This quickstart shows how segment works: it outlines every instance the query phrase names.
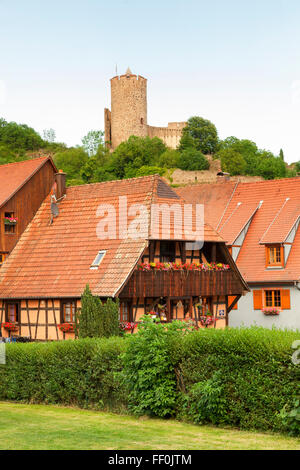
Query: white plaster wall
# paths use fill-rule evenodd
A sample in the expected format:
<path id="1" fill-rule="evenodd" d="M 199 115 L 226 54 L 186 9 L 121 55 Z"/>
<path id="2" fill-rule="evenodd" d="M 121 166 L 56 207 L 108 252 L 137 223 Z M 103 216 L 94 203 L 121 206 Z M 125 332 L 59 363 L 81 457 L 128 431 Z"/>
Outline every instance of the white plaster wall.
<path id="1" fill-rule="evenodd" d="M 291 329 L 300 329 L 300 291 L 295 287 L 290 287 L 291 310 L 283 310 L 279 316 L 267 316 L 262 313 L 261 310 L 253 310 L 253 290 L 262 289 L 262 286 L 257 286 L 239 300 L 237 310 L 232 310 L 229 314 L 229 326 L 234 327 L 258 325 L 267 328 L 275 327 L 282 329 L 286 328 Z M 289 287 L 281 286 L 285 289 L 288 289 Z"/>

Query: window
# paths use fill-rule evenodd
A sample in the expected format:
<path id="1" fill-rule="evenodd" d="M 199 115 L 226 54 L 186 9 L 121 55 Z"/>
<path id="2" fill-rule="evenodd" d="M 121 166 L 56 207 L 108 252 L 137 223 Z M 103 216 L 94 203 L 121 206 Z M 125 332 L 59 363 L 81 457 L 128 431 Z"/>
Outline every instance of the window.
<path id="1" fill-rule="evenodd" d="M 119 320 L 122 322 L 129 322 L 130 320 L 130 306 L 128 302 L 122 302 L 120 303 L 119 314 Z"/>
<path id="2" fill-rule="evenodd" d="M 265 293 L 265 306 L 268 307 L 281 307 L 281 291 L 279 290 L 266 290 Z"/>
<path id="3" fill-rule="evenodd" d="M 283 310 L 287 310 L 291 308 L 291 304 L 290 291 L 289 289 L 282 289 L 278 288 L 276 289 L 269 289 L 253 290 L 253 304 L 254 310 L 260 310 L 265 307 L 277 307 Z"/>
<path id="4" fill-rule="evenodd" d="M 6 253 L 0 253 L 0 267 L 1 265 L 5 260 L 8 254 Z"/>
<path id="5" fill-rule="evenodd" d="M 5 233 L 15 233 L 15 225 L 4 222 L 4 229 Z M 5 212 L 4 217 L 5 215 L 5 219 L 13 219 L 14 217 L 14 213 L 12 212 Z"/>
<path id="6" fill-rule="evenodd" d="M 106 253 L 106 251 L 104 250 L 100 251 L 99 251 L 96 257 L 91 266 L 91 269 L 98 269 L 98 268 L 104 257 Z"/>
<path id="7" fill-rule="evenodd" d="M 65 302 L 65 300 L 62 304 L 61 308 L 62 310 L 62 322 L 65 323 L 75 323 L 76 303 L 75 301 L 69 301 Z"/>
<path id="8" fill-rule="evenodd" d="M 175 262 L 176 255 L 175 248 L 175 243 L 173 242 L 165 241 L 161 241 L 160 244 L 160 258 L 161 262 Z"/>
<path id="9" fill-rule="evenodd" d="M 283 246 L 279 245 L 270 245 L 266 247 L 266 266 L 283 266 L 284 264 L 284 255 Z"/>
<path id="10" fill-rule="evenodd" d="M 14 303 L 8 302 L 6 305 L 6 321 L 9 322 L 15 323 L 19 321 L 19 305 L 18 303 Z"/>

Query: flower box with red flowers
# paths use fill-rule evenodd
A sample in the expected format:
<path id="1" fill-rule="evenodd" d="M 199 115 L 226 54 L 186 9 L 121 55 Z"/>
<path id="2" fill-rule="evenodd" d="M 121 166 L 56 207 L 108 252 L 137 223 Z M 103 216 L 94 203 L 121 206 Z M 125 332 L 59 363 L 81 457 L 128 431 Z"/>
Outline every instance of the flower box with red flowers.
<path id="1" fill-rule="evenodd" d="M 58 326 L 58 327 L 62 332 L 67 333 L 74 333 L 74 324 L 72 323 L 63 323 L 59 325 Z"/>
<path id="2" fill-rule="evenodd" d="M 17 218 L 13 217 L 5 217 L 4 220 L 5 225 L 16 225 L 18 220 Z"/>
<path id="3" fill-rule="evenodd" d="M 148 272 L 151 271 L 207 271 L 227 271 L 231 268 L 229 265 L 221 263 L 185 263 L 177 262 L 173 263 L 153 262 L 148 263 L 140 263 L 137 268 L 140 271 Z"/>
<path id="4" fill-rule="evenodd" d="M 267 316 L 278 316 L 280 313 L 280 309 L 277 307 L 266 307 L 262 309 L 262 312 Z"/>
<path id="5" fill-rule="evenodd" d="M 18 325 L 16 323 L 12 322 L 5 322 L 1 324 L 1 327 L 7 330 L 12 331 L 16 331 L 18 329 Z"/>
<path id="6" fill-rule="evenodd" d="M 120 329 L 123 331 L 129 331 L 134 329 L 136 325 L 136 323 L 134 322 L 120 322 Z"/>

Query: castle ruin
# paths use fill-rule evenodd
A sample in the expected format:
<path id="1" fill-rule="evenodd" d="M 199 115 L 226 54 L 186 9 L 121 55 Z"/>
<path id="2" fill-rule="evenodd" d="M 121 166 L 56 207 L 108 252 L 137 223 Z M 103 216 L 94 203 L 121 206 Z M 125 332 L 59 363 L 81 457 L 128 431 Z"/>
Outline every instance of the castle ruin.
<path id="1" fill-rule="evenodd" d="M 104 111 L 105 127 L 105 141 L 107 146 L 113 150 L 121 143 L 133 135 L 141 137 L 159 137 L 169 147 L 175 149 L 179 144 L 182 134 L 182 129 L 186 126 L 186 122 L 170 122 L 167 127 L 159 127 L 149 126 L 147 120 L 147 79 L 139 75 L 132 74 L 129 67 L 125 75 L 116 76 L 111 79 L 111 112 L 107 107 Z"/>

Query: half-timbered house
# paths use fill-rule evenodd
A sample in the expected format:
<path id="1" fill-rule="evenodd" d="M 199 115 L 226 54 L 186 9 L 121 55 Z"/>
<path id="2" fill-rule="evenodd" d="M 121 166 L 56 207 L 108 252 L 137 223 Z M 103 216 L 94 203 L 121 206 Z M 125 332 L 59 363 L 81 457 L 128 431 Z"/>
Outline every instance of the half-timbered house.
<path id="1" fill-rule="evenodd" d="M 300 329 L 300 231 L 299 227 L 300 217 L 300 177 L 284 179 L 246 183 L 227 181 L 211 184 L 202 184 L 177 188 L 176 192 L 188 202 L 203 204 L 205 209 L 205 220 L 215 228 L 225 240 L 233 258 L 252 292 L 242 298 L 236 305 L 230 316 L 229 326 L 248 326 L 256 324 L 265 327 Z"/>
<path id="2" fill-rule="evenodd" d="M 55 340 L 74 337 L 74 333 L 61 331 L 59 324 L 73 324 L 75 312 L 81 307 L 81 296 L 87 283 L 93 293 L 105 301 L 108 297 L 120 299 L 120 322 L 138 322 L 143 314 L 159 315 L 162 321 L 171 321 L 175 319 L 191 319 L 200 327 L 204 325 L 203 318 L 210 316 L 210 326 L 220 328 L 228 325 L 228 316 L 238 299 L 249 290 L 231 256 L 222 237 L 210 225 L 204 224 L 202 232 L 202 244 L 191 237 L 192 227 L 178 236 L 178 222 L 171 216 L 169 236 L 167 232 L 168 219 L 158 216 L 159 227 L 153 228 L 152 206 L 169 207 L 175 204 L 182 209 L 184 201 L 157 175 L 128 180 L 116 181 L 64 188 L 64 174 L 59 174 L 57 182 L 60 194 L 56 197 L 66 195 L 57 206 L 54 218 L 50 195 L 42 205 L 15 248 L 0 270 L 0 309 L 1 323 L 8 320 L 14 324 L 13 332 L 2 328 L 2 334 L 28 336 L 35 340 Z M 132 234 L 138 230 L 139 236 Z"/>

